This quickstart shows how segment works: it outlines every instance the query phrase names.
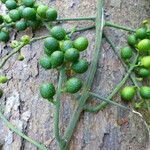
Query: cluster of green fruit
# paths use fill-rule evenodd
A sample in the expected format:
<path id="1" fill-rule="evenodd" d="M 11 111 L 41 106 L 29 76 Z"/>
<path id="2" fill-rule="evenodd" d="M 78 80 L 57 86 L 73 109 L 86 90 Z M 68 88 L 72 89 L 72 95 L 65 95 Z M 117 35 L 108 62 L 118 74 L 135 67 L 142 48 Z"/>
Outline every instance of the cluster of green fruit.
<path id="1" fill-rule="evenodd" d="M 127 41 L 129 46 L 127 46 L 121 49 L 121 57 L 126 63 L 130 63 L 130 59 L 133 57 L 134 49 L 138 54 L 139 52 L 139 57 L 138 59 L 137 66 L 134 71 L 137 76 L 137 78 L 145 79 L 150 77 L 150 46 L 149 31 L 146 27 L 145 25 L 144 27 L 137 29 L 135 33 L 129 35 Z M 130 86 L 126 87 L 121 91 L 121 96 L 123 100 L 127 101 L 131 101 L 134 97 L 136 93 L 136 92 L 138 89 L 141 96 L 142 99 L 150 99 L 150 87 L 148 86 L 143 86 L 139 88 Z"/>
<path id="2" fill-rule="evenodd" d="M 1 28 L 0 35 L 0 41 L 5 42 L 7 42 L 9 39 L 9 31 L 7 28 L 8 25 L 10 25 L 17 29 L 17 31 L 21 31 L 25 30 L 29 27 L 32 27 L 32 29 L 36 29 L 42 25 L 42 21 L 55 21 L 57 18 L 57 12 L 56 10 L 52 8 L 48 8 L 48 6 L 46 5 L 39 5 L 35 3 L 35 0 L 23 0 L 19 1 L 15 0 L 1 0 L 5 5 L 9 11 L 8 10 L 8 14 L 3 16 L 1 14 L 0 17 L 0 22 L 1 26 L 3 24 L 6 26 L 3 28 Z"/>
<path id="3" fill-rule="evenodd" d="M 87 49 L 88 45 L 88 41 L 87 38 L 83 37 L 80 37 L 73 41 L 72 40 L 68 38 L 66 31 L 62 28 L 58 26 L 56 26 L 51 29 L 51 37 L 46 38 L 44 42 L 44 51 L 45 55 L 40 59 L 40 64 L 43 68 L 47 70 L 50 69 L 55 69 L 53 68 L 59 69 L 62 67 L 66 67 L 64 68 L 68 71 L 74 72 L 74 74 L 81 74 L 87 71 L 88 67 L 88 61 L 85 59 L 80 59 L 80 52 L 81 52 Z M 75 77 L 70 77 L 66 82 L 64 89 L 64 91 L 69 93 L 73 94 L 77 92 L 81 89 L 82 85 L 82 81 L 79 78 Z M 40 87 L 40 92 L 43 98 L 51 100 L 55 94 L 55 88 L 53 84 L 51 83 L 43 83 Z"/>

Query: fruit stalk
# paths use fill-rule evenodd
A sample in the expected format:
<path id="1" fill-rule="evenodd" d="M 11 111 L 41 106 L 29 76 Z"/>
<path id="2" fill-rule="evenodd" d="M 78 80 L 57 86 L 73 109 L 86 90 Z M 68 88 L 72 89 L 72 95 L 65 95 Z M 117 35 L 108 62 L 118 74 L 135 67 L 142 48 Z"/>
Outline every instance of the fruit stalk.
<path id="1" fill-rule="evenodd" d="M 116 85 L 115 90 L 114 88 L 113 92 L 106 98 L 111 100 L 114 96 L 121 88 L 126 82 L 128 79 L 130 75 L 134 69 L 135 67 L 135 63 L 136 65 L 139 55 L 140 54 L 137 54 L 133 63 L 124 77 L 118 85 Z M 108 104 L 107 102 L 103 102 L 98 105 L 92 107 L 86 108 L 87 111 L 92 112 L 97 112 L 105 108 Z"/>
<path id="2" fill-rule="evenodd" d="M 81 17 L 77 18 L 60 18 L 55 21 L 64 21 L 62 22 L 69 21 L 85 21 L 83 20 L 95 21 L 96 18 L 94 17 Z M 111 27 L 115 28 L 120 29 L 131 32 L 135 32 L 136 31 L 132 29 L 121 25 L 116 24 L 109 22 L 105 22 L 105 26 Z"/>
<path id="3" fill-rule="evenodd" d="M 61 68 L 59 73 L 60 73 L 59 77 L 58 86 L 56 94 L 55 108 L 54 121 L 54 129 L 55 137 L 58 143 L 60 148 L 62 147 L 63 140 L 62 139 L 60 134 L 59 123 L 60 111 L 61 97 L 61 90 L 62 86 L 65 76 L 65 68 L 63 67 Z"/>
<path id="4" fill-rule="evenodd" d="M 84 87 L 82 96 L 81 97 L 79 100 L 79 102 L 78 106 L 73 115 L 68 126 L 64 135 L 64 138 L 66 142 L 65 147 L 67 150 L 67 146 L 71 138 L 78 121 L 82 111 L 83 111 L 85 104 L 86 101 L 89 96 L 89 92 L 86 91 L 89 90 L 91 88 L 94 78 L 97 67 L 98 61 L 100 57 L 101 46 L 103 25 L 104 27 L 103 16 L 104 18 L 103 9 L 104 1 L 102 0 L 98 0 L 97 10 L 96 25 L 96 44 L 95 51 L 93 57 L 92 64 L 89 70 L 88 80 L 87 81 L 87 85 Z"/>
<path id="5" fill-rule="evenodd" d="M 23 138 L 37 147 L 41 150 L 48 150 L 45 146 L 35 141 L 21 132 L 21 131 L 13 126 L 5 117 L 2 113 L 1 111 L 0 113 L 0 117 L 9 129 L 10 129 L 18 135 L 22 137 Z"/>

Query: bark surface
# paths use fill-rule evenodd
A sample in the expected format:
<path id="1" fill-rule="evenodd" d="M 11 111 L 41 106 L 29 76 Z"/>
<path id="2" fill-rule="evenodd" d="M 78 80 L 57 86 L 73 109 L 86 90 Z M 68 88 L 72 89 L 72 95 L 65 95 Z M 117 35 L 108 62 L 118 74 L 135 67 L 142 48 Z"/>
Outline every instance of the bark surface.
<path id="1" fill-rule="evenodd" d="M 25 57 L 25 60 L 21 62 L 17 61 L 17 55 L 10 59 L 10 60 L 0 72 L 0 74 L 6 74 L 10 79 L 7 85 L 3 86 L 5 94 L 4 96 L 0 101 L 1 110 L 3 110 L 5 115 L 15 126 L 34 139 L 42 143 L 52 150 L 58 150 L 53 132 L 53 117 L 54 107 L 39 96 L 39 85 L 44 81 L 49 81 L 57 84 L 58 75 L 56 71 L 45 71 L 39 66 L 38 61 L 43 52 L 43 41 L 39 41 L 23 48 L 22 52 Z M 83 113 L 70 143 L 70 150 L 148 150 L 149 140 L 148 133 L 144 121 L 137 115 L 128 112 L 114 106 L 108 106 L 105 110 L 101 111 L 96 114 L 87 113 Z M 122 0 L 106 0 L 105 5 L 105 18 L 109 21 L 134 28 L 138 27 L 144 19 L 149 19 L 150 9 L 147 0 L 130 0 L 126 1 Z M 99 64 L 93 85 L 93 91 L 101 95 L 106 96 L 113 90 L 116 85 L 122 78 L 125 72 L 121 64 L 108 44 L 104 40 L 103 43 L 102 58 L 99 62 Z M 60 17 L 68 17 L 95 16 L 96 8 L 96 0 L 44 0 L 40 2 L 56 8 L 57 8 Z M 12 132 L 5 126 L 0 119 L 0 146 L 2 150 L 37 150 L 37 148 Z M 63 133 L 75 108 L 77 103 L 73 98 L 68 95 L 63 95 L 62 100 L 61 125 L 61 130 Z M 124 45 L 126 45 L 126 38 L 128 33 L 123 31 L 107 28 L 106 29 L 106 34 L 111 37 L 118 50 Z M 80 34 L 89 38 L 90 44 L 87 51 L 83 53 L 82 57 L 87 57 L 89 61 L 92 59 L 95 43 L 95 30 L 91 30 Z M 34 32 L 28 29 L 25 33 L 17 33 L 14 31 L 11 36 L 11 39 L 19 39 L 21 35 L 28 34 L 32 37 L 35 37 L 43 35 L 47 35 L 47 30 L 44 28 Z M 62 26 L 68 29 L 70 29 L 75 26 L 80 27 L 91 25 L 91 22 L 80 21 L 82 22 L 73 22 L 63 23 Z M 6 45 L 0 44 L 0 55 L 6 54 L 12 50 Z M 118 95 L 114 99 L 118 102 L 122 103 Z M 0 5 L 1 11 L 5 12 L 6 9 Z M 80 35 L 76 33 L 73 37 L 73 40 Z M 150 118 L 146 117 L 147 112 L 144 112 L 147 122 Z"/>

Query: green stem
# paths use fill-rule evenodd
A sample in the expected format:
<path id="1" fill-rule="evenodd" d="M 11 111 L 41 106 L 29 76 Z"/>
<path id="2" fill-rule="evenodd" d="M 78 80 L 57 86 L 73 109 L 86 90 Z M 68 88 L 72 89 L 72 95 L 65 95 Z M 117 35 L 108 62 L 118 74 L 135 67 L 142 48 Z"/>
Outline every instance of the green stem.
<path id="1" fill-rule="evenodd" d="M 56 94 L 55 108 L 54 121 L 54 129 L 55 137 L 58 143 L 60 148 L 62 147 L 63 141 L 60 134 L 59 124 L 60 110 L 61 98 L 61 94 L 62 84 L 64 80 L 65 74 L 65 69 L 63 66 L 60 70 L 59 80 L 58 82 L 58 86 Z"/>
<path id="2" fill-rule="evenodd" d="M 81 17 L 77 18 L 59 18 L 55 21 L 64 21 L 62 22 L 67 21 L 85 21 L 83 20 L 95 21 L 95 17 Z"/>
<path id="3" fill-rule="evenodd" d="M 89 90 L 91 88 L 94 78 L 97 67 L 97 66 L 99 59 L 101 48 L 102 35 L 103 25 L 104 27 L 103 18 L 104 16 L 103 11 L 104 1 L 102 0 L 98 0 L 97 12 L 96 23 L 96 45 L 94 54 L 91 67 L 90 66 L 89 73 L 87 82 L 87 86 L 84 87 L 82 96 L 81 97 L 79 100 L 79 103 L 77 108 L 73 114 L 73 115 L 68 126 L 64 135 L 64 138 L 66 142 L 65 148 L 67 149 L 67 146 L 71 138 L 78 121 L 82 111 L 83 111 L 84 107 L 85 104 L 89 96 L 89 92 L 87 92 L 87 88 Z M 88 81 L 91 80 L 90 82 Z"/>
<path id="4" fill-rule="evenodd" d="M 113 51 L 114 51 L 115 54 L 121 62 L 126 71 L 128 71 L 128 67 L 124 62 L 121 57 L 118 51 L 117 49 L 116 51 L 116 48 L 114 44 L 110 38 L 107 38 L 109 37 L 105 35 L 107 34 L 103 33 L 104 36 L 106 40 L 110 45 L 111 46 Z M 137 81 L 134 73 L 131 73 L 130 76 L 130 78 L 133 83 L 136 87 L 138 87 L 139 90 L 139 85 L 138 81 Z M 141 98 L 139 92 L 138 93 L 138 97 Z"/>
<path id="5" fill-rule="evenodd" d="M 126 82 L 128 79 L 130 75 L 134 69 L 135 67 L 135 63 L 136 65 L 139 55 L 140 54 L 137 54 L 133 63 L 124 77 L 121 81 L 115 88 L 111 94 L 106 98 L 108 99 L 112 99 L 113 98 L 116 93 L 117 95 L 117 93 Z M 103 102 L 98 105 L 91 107 L 90 106 L 87 110 L 90 112 L 98 112 L 100 110 L 105 108 L 108 104 L 107 102 Z"/>
<path id="6" fill-rule="evenodd" d="M 110 22 L 105 22 L 105 26 L 116 28 L 116 29 L 120 29 L 131 32 L 135 32 L 136 31 L 130 28 L 126 27 L 116 24 L 114 24 Z"/>
<path id="7" fill-rule="evenodd" d="M 21 132 L 20 130 L 16 128 L 6 119 L 4 115 L 0 112 L 0 117 L 5 124 L 6 124 L 6 126 L 18 135 L 25 139 L 26 140 L 34 145 L 41 150 L 48 150 L 45 146 L 35 141 Z"/>
<path id="8" fill-rule="evenodd" d="M 69 21 L 85 21 L 83 20 L 95 21 L 96 18 L 94 17 L 81 17 L 77 18 L 60 18 L 55 21 L 64 21 L 62 22 Z M 135 32 L 136 31 L 132 29 L 124 26 L 112 23 L 108 21 L 106 23 L 105 21 L 105 26 L 112 27 L 118 29 L 120 29 L 131 32 Z"/>
<path id="9" fill-rule="evenodd" d="M 90 95 L 99 99 L 106 102 L 116 106 L 122 108 L 126 110 L 133 111 L 129 108 L 124 106 L 113 101 L 103 97 L 95 93 L 91 92 L 90 91 Z M 86 108 L 85 106 L 85 110 L 86 112 Z"/>
<path id="10" fill-rule="evenodd" d="M 8 59 L 15 54 L 18 53 L 25 44 L 23 43 L 21 43 L 18 47 L 13 50 L 10 54 L 5 56 L 6 57 L 3 57 L 0 63 L 0 69 L 4 66 Z"/>

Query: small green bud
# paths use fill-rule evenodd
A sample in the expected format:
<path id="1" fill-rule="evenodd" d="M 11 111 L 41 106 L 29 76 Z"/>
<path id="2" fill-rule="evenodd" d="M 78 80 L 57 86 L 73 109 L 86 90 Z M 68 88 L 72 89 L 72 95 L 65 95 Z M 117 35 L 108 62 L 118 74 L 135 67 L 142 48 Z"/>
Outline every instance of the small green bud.
<path id="1" fill-rule="evenodd" d="M 26 45 L 30 43 L 30 37 L 28 35 L 24 35 L 23 37 L 22 35 L 21 41 Z"/>
<path id="2" fill-rule="evenodd" d="M 0 76 L 0 83 L 4 84 L 5 83 L 9 80 L 8 79 L 6 76 Z"/>
<path id="3" fill-rule="evenodd" d="M 10 48 L 15 48 L 19 46 L 19 42 L 17 40 L 13 40 L 10 45 L 12 47 Z"/>
<path id="4" fill-rule="evenodd" d="M 12 21 L 12 20 L 9 15 L 5 15 L 3 18 L 6 23 L 11 23 Z"/>
<path id="5" fill-rule="evenodd" d="M 18 56 L 18 60 L 20 61 L 23 61 L 25 57 L 21 54 Z"/>

